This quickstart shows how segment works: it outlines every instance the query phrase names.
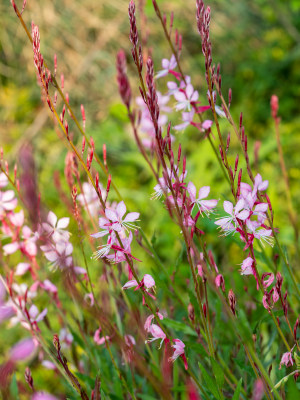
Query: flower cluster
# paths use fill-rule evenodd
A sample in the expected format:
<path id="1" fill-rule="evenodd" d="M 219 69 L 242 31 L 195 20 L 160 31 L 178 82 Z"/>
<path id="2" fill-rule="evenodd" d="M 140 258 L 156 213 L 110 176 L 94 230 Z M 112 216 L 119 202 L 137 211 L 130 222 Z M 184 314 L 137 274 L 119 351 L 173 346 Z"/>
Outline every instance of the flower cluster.
<path id="1" fill-rule="evenodd" d="M 157 73 L 156 78 L 160 78 L 169 75 L 174 76 L 175 81 L 167 81 L 168 92 L 168 96 L 173 96 L 176 102 L 175 107 L 176 111 L 181 111 L 182 123 L 174 126 L 174 129 L 178 131 L 184 130 L 187 126 L 192 125 L 203 131 L 210 130 L 213 121 L 208 120 L 198 123 L 193 121 L 196 114 L 201 114 L 210 109 L 210 106 L 200 106 L 198 91 L 194 89 L 193 84 L 192 86 L 190 76 L 183 76 L 178 72 L 175 71 L 177 64 L 175 56 L 172 54 L 170 61 L 166 59 L 161 60 L 163 69 Z"/>
<path id="2" fill-rule="evenodd" d="M 269 204 L 261 201 L 259 196 L 260 192 L 265 191 L 268 186 L 268 181 L 262 181 L 260 174 L 257 174 L 255 178 L 253 188 L 249 184 L 241 182 L 240 185 L 240 194 L 236 206 L 229 201 L 224 201 L 223 205 L 224 211 L 229 215 L 219 219 L 215 222 L 225 235 L 238 232 L 241 240 L 246 244 L 244 250 L 253 245 L 254 238 L 264 242 L 264 241 L 272 245 L 273 241 L 272 234 L 272 229 L 265 225 Z"/>
<path id="3" fill-rule="evenodd" d="M 97 238 L 108 236 L 106 244 L 99 246 L 99 250 L 94 253 L 94 259 L 105 258 L 113 263 L 118 263 L 126 260 L 126 257 L 135 258 L 131 254 L 131 250 L 130 246 L 133 238 L 132 233 L 128 230 L 133 229 L 138 229 L 134 222 L 138 220 L 139 216 L 139 213 L 135 212 L 128 213 L 125 217 L 126 211 L 126 204 L 122 201 L 117 205 L 115 210 L 108 208 L 105 209 L 105 217 L 99 217 L 99 226 L 102 230 L 97 233 L 91 235 L 92 237 Z M 112 249 L 113 253 L 110 253 Z"/>

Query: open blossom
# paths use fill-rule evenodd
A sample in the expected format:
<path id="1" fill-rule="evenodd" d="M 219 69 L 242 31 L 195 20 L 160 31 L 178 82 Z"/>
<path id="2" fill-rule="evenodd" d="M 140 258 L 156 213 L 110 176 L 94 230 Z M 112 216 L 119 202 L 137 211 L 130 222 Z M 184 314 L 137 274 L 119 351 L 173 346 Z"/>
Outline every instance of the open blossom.
<path id="1" fill-rule="evenodd" d="M 142 138 L 143 145 L 148 148 L 152 148 L 155 141 L 155 128 L 149 110 L 141 96 L 135 99 L 140 111 L 139 126 L 139 130 L 146 136 Z M 158 118 L 158 126 L 163 129 L 167 123 L 168 119 L 167 114 L 173 110 L 168 105 L 170 99 L 170 95 L 162 95 L 158 90 L 157 95 L 157 100 L 160 111 Z M 172 135 L 171 138 L 172 141 Z"/>
<path id="2" fill-rule="evenodd" d="M 15 198 L 15 194 L 13 190 L 9 190 L 5 192 L 1 192 L 0 190 L 0 219 L 7 211 L 11 211 L 16 208 L 17 204 L 17 199 Z"/>
<path id="3" fill-rule="evenodd" d="M 60 343 L 62 344 L 62 348 L 66 348 L 70 347 L 73 341 L 73 336 L 66 328 L 62 328 L 59 335 Z"/>
<path id="4" fill-rule="evenodd" d="M 42 223 L 42 226 L 45 232 L 52 238 L 54 242 L 64 241 L 68 241 L 70 236 L 70 233 L 64 229 L 69 225 L 70 218 L 65 217 L 58 220 L 57 216 L 51 211 L 48 214 L 47 221 L 46 223 Z"/>
<path id="5" fill-rule="evenodd" d="M 126 283 L 123 287 L 123 289 L 127 289 L 132 287 L 136 287 L 137 285 L 137 289 L 142 287 L 148 290 L 154 287 L 155 286 L 155 282 L 152 276 L 146 273 L 138 286 L 138 282 L 135 280 L 131 280 Z"/>
<path id="6" fill-rule="evenodd" d="M 94 335 L 94 340 L 96 344 L 101 345 L 105 343 L 107 341 L 111 339 L 109 338 L 111 337 L 107 336 L 100 337 L 101 330 L 102 330 L 100 326 L 99 329 L 97 329 Z"/>
<path id="7" fill-rule="evenodd" d="M 148 343 L 161 339 L 160 345 L 159 347 L 160 349 L 163 343 L 166 338 L 166 336 L 165 334 L 159 326 L 155 324 L 152 324 L 149 329 L 149 332 L 153 337 L 145 341 Z"/>
<path id="8" fill-rule="evenodd" d="M 7 186 L 8 182 L 8 179 L 6 175 L 2 172 L 1 174 L 0 172 L 0 188 L 2 188 L 6 186 Z"/>
<path id="9" fill-rule="evenodd" d="M 151 199 L 157 199 L 161 197 L 164 193 L 168 194 L 171 190 L 169 186 L 168 177 L 171 182 L 173 188 L 175 187 L 174 186 L 178 184 L 178 181 L 181 186 L 187 174 L 187 170 L 183 173 L 179 175 L 179 169 L 178 165 L 174 165 L 173 167 L 173 171 L 168 168 L 167 169 L 167 176 L 165 176 L 161 178 L 159 178 L 159 183 L 154 187 L 154 191 L 156 191 L 152 195 Z M 172 202 L 172 196 L 168 199 Z M 176 177 L 177 174 L 178 180 Z"/>
<path id="10" fill-rule="evenodd" d="M 173 356 L 169 358 L 169 362 L 170 361 L 174 362 L 179 356 L 182 357 L 182 358 L 184 362 L 185 368 L 187 371 L 188 367 L 184 349 L 185 348 L 185 344 L 179 339 L 174 339 L 173 342 L 176 343 L 171 346 L 174 348 L 174 352 Z"/>
<path id="11" fill-rule="evenodd" d="M 214 199 L 208 200 L 203 200 L 208 196 L 210 191 L 210 187 L 209 186 L 205 186 L 199 189 L 198 198 L 196 198 L 196 189 L 195 185 L 191 182 L 189 182 L 187 186 L 187 190 L 190 196 L 190 199 L 193 205 L 197 205 L 200 212 L 204 212 L 205 214 L 209 214 L 213 208 L 215 208 L 218 202 L 219 201 Z"/>
<path id="12" fill-rule="evenodd" d="M 0 323 L 5 320 L 8 319 L 13 316 L 15 312 L 13 306 L 8 303 L 5 302 L 6 293 L 6 289 L 3 283 L 2 284 L 2 279 L 0 279 Z"/>
<path id="13" fill-rule="evenodd" d="M 177 101 L 177 103 L 175 107 L 176 111 L 183 110 L 191 111 L 191 104 L 197 102 L 199 96 L 198 91 L 194 90 L 193 86 L 190 84 L 188 84 L 185 89 L 181 89 L 178 91 L 174 93 L 174 96 Z"/>
<path id="14" fill-rule="evenodd" d="M 221 218 L 214 223 L 219 226 L 225 233 L 225 235 L 229 234 L 235 231 L 235 230 L 237 223 L 237 219 L 239 219 L 243 221 L 247 219 L 249 217 L 250 213 L 245 207 L 245 203 L 244 199 L 240 199 L 237 203 L 235 207 L 234 207 L 232 203 L 228 201 L 224 201 L 223 206 L 226 213 L 229 214 L 229 217 L 225 217 Z"/>
<path id="15" fill-rule="evenodd" d="M 246 223 L 248 230 L 253 236 L 254 237 L 262 241 L 262 245 L 264 241 L 265 242 L 272 246 L 273 246 L 274 240 L 272 236 L 272 229 L 267 229 L 261 226 L 261 225 L 262 224 L 257 221 L 255 221 L 247 220 Z"/>
<path id="16" fill-rule="evenodd" d="M 192 110 L 188 112 L 184 112 L 182 113 L 182 117 L 183 123 L 178 125 L 174 126 L 174 129 L 178 131 L 184 130 L 186 127 L 190 125 L 193 120 L 195 112 L 195 111 L 193 108 Z"/>
<path id="17" fill-rule="evenodd" d="M 86 182 L 84 182 L 82 186 L 82 188 L 83 192 L 77 196 L 77 200 L 78 200 L 82 207 L 87 208 L 91 216 L 96 216 L 98 213 L 100 208 L 100 204 L 98 196 L 95 189 L 90 183 Z M 101 184 L 99 184 L 99 188 L 102 195 L 102 199 L 104 200 L 104 196 L 107 195 L 103 192 L 103 188 Z"/>
<path id="18" fill-rule="evenodd" d="M 254 261 L 251 257 L 247 257 L 243 262 L 241 265 L 241 275 L 253 275 L 253 271 L 252 266 L 254 262 Z"/>
<path id="19" fill-rule="evenodd" d="M 35 257 L 37 253 L 37 247 L 35 242 L 37 241 L 38 237 L 38 233 L 36 232 L 32 232 L 30 228 L 27 226 L 23 226 L 22 230 L 22 234 L 20 239 L 12 242 L 3 246 L 3 250 L 5 255 L 12 254 L 19 250 L 22 252 L 26 254 L 30 257 Z"/>
<path id="20" fill-rule="evenodd" d="M 163 70 L 159 71 L 156 76 L 157 79 L 168 75 L 170 71 L 173 71 L 177 66 L 177 64 L 175 56 L 172 53 L 171 60 L 165 59 L 162 60 L 162 64 Z"/>
<path id="21" fill-rule="evenodd" d="M 203 121 L 203 122 L 201 126 L 203 130 L 207 130 L 210 129 L 213 123 L 214 122 L 210 120 L 207 120 Z"/>
<path id="22" fill-rule="evenodd" d="M 151 324 L 153 320 L 156 317 L 152 314 L 148 316 L 146 320 L 144 325 L 144 329 L 148 332 L 150 331 Z M 156 314 L 161 321 L 163 319 L 163 315 L 161 313 L 157 312 Z"/>
<path id="23" fill-rule="evenodd" d="M 115 211 L 108 208 L 105 209 L 105 214 L 106 218 L 99 218 L 99 227 L 104 231 L 91 235 L 96 238 L 101 237 L 107 234 L 112 230 L 117 231 L 115 232 L 120 232 L 123 228 L 128 231 L 128 229 L 136 229 L 136 225 L 133 222 L 139 218 L 139 213 L 135 212 L 128 213 L 124 219 L 123 218 L 126 212 L 126 206 L 123 200 L 117 206 Z"/>
<path id="24" fill-rule="evenodd" d="M 284 353 L 281 359 L 279 369 L 281 369 L 282 365 L 285 365 L 287 367 L 292 366 L 294 364 L 292 356 L 292 352 L 293 351 Z"/>
<path id="25" fill-rule="evenodd" d="M 60 241 L 54 245 L 50 245 L 52 244 L 41 246 L 41 250 L 44 252 L 45 256 L 52 264 L 52 269 L 55 269 L 54 270 L 59 267 L 61 269 L 68 268 L 72 266 L 73 262 L 72 254 L 73 250 L 73 247 L 71 243 L 62 241 Z"/>
<path id="26" fill-rule="evenodd" d="M 138 285 L 138 282 L 135 280 L 131 280 L 126 283 L 123 287 L 123 289 L 127 289 L 132 287 L 136 287 L 135 291 L 136 290 L 141 289 L 142 291 L 147 293 L 148 295 L 154 299 L 155 299 L 155 296 L 149 292 L 151 288 L 152 289 L 154 290 L 155 284 L 155 282 L 152 276 L 148 274 L 145 274 L 143 278 Z M 143 296 L 143 305 L 145 301 L 144 295 Z"/>
<path id="27" fill-rule="evenodd" d="M 31 400 L 58 400 L 58 398 L 46 392 L 35 392 L 32 397 Z"/>

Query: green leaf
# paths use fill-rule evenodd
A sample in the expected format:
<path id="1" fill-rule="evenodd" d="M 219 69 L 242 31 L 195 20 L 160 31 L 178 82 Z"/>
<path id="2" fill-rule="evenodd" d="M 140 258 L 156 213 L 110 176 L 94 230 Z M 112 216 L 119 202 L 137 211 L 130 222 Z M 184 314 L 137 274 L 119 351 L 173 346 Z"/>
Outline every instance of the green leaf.
<path id="1" fill-rule="evenodd" d="M 297 370 L 293 371 L 293 372 L 289 374 L 284 377 L 278 382 L 277 383 L 271 391 L 272 393 L 274 389 L 278 389 L 279 388 L 287 382 L 289 378 L 295 374 L 295 373 L 299 371 Z"/>
<path id="2" fill-rule="evenodd" d="M 202 358 L 206 358 L 207 356 L 207 354 L 204 348 L 201 343 L 194 342 L 185 340 L 186 347 L 189 349 L 195 350 L 201 357 Z"/>
<path id="3" fill-rule="evenodd" d="M 217 388 L 217 385 L 214 379 L 209 375 L 204 367 L 199 363 L 198 364 L 200 369 L 204 380 L 206 384 L 208 389 L 215 398 L 219 400 L 223 400 L 223 398 L 222 394 L 220 394 Z"/>
<path id="4" fill-rule="evenodd" d="M 296 352 L 294 352 L 294 357 L 296 365 L 298 370 L 300 369 L 300 358 Z"/>
<path id="5" fill-rule="evenodd" d="M 242 378 L 241 378 L 238 383 L 236 389 L 232 398 L 232 400 L 238 400 L 240 395 L 240 393 L 242 382 Z"/>
<path id="6" fill-rule="evenodd" d="M 91 377 L 76 371 L 75 373 L 74 373 L 77 378 L 83 382 L 85 382 L 83 383 L 91 388 L 91 389 L 94 388 L 94 379 L 91 378 Z"/>
<path id="7" fill-rule="evenodd" d="M 182 322 L 176 321 L 166 318 L 164 318 L 163 322 L 166 326 L 178 331 L 179 331 L 192 336 L 197 336 L 197 334 L 191 327 L 186 324 Z"/>
<path id="8" fill-rule="evenodd" d="M 18 400 L 19 398 L 18 386 L 16 377 L 16 373 L 15 375 L 14 373 L 10 384 L 10 394 L 11 394 L 13 399 Z"/>
<path id="9" fill-rule="evenodd" d="M 224 376 L 224 371 L 218 363 L 211 357 L 211 362 L 213 370 L 214 375 L 216 379 L 217 384 L 219 389 L 221 390 L 224 384 L 225 377 Z"/>

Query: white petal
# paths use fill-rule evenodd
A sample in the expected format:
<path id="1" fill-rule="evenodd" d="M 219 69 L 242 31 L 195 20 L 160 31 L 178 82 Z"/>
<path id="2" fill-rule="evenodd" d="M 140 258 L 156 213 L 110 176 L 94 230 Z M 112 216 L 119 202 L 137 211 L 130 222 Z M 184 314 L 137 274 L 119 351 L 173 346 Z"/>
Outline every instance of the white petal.
<path id="1" fill-rule="evenodd" d="M 106 209 L 105 212 L 106 217 L 110 220 L 114 222 L 118 221 L 118 218 L 116 212 L 110 209 Z"/>
<path id="2" fill-rule="evenodd" d="M 242 211 L 236 215 L 237 218 L 244 221 L 245 220 L 249 217 L 249 213 L 250 214 L 248 210 L 244 210 Z"/>
<path id="3" fill-rule="evenodd" d="M 143 277 L 144 281 L 144 284 L 147 289 L 151 288 L 151 287 L 155 286 L 155 282 L 152 276 L 148 274 L 145 274 L 144 279 Z"/>
<path id="4" fill-rule="evenodd" d="M 138 284 L 136 280 L 131 280 L 127 282 L 122 288 L 122 289 L 126 289 L 131 288 L 137 286 L 138 286 Z"/>
<path id="5" fill-rule="evenodd" d="M 29 314 L 32 319 L 36 319 L 34 318 L 38 315 L 38 311 L 39 312 L 37 307 L 33 304 L 30 308 L 29 310 Z"/>
<path id="6" fill-rule="evenodd" d="M 235 207 L 235 214 L 236 214 L 241 210 L 244 208 L 245 204 L 245 203 L 244 199 L 240 199 L 237 203 Z"/>
<path id="7" fill-rule="evenodd" d="M 50 225 L 54 227 L 56 226 L 57 221 L 57 217 L 51 210 L 48 214 L 47 220 Z"/>
<path id="8" fill-rule="evenodd" d="M 15 195 L 13 190 L 9 190 L 5 192 L 2 195 L 2 200 L 3 202 L 7 202 L 11 201 L 14 197 Z"/>
<path id="9" fill-rule="evenodd" d="M 125 201 L 121 201 L 117 206 L 116 211 L 119 218 L 122 219 L 126 212 L 126 206 L 124 202 Z"/>
<path id="10" fill-rule="evenodd" d="M 205 186 L 199 189 L 199 197 L 197 198 L 202 199 L 203 199 L 207 197 L 209 195 L 210 191 L 210 187 L 209 186 Z"/>
<path id="11" fill-rule="evenodd" d="M 201 206 L 204 208 L 209 210 L 215 207 L 216 207 L 216 206 L 218 202 L 218 200 L 212 199 L 210 200 L 202 200 L 201 202 Z"/>
<path id="12" fill-rule="evenodd" d="M 57 226 L 58 229 L 62 229 L 66 228 L 69 224 L 70 218 L 66 217 L 62 218 L 58 221 Z"/>
<path id="13" fill-rule="evenodd" d="M 130 212 L 132 213 L 128 213 L 123 221 L 124 222 L 132 222 L 138 219 L 140 214 L 136 212 Z"/>
<path id="14" fill-rule="evenodd" d="M 254 210 L 254 212 L 263 212 L 263 213 L 267 211 L 268 207 L 268 204 L 266 203 L 261 203 L 257 204 Z"/>
<path id="15" fill-rule="evenodd" d="M 194 201 L 195 201 L 196 195 L 196 188 L 194 184 L 192 183 L 194 182 L 189 182 L 187 186 L 187 190 L 190 195 L 191 200 Z"/>
<path id="16" fill-rule="evenodd" d="M 21 275 L 25 274 L 30 267 L 30 264 L 28 263 L 19 263 L 17 266 L 15 273 L 15 275 Z"/>
<path id="17" fill-rule="evenodd" d="M 11 243 L 3 246 L 4 255 L 5 254 L 10 254 L 14 253 L 18 248 L 19 250 L 19 244 L 16 242 L 12 243 Z"/>
<path id="18" fill-rule="evenodd" d="M 232 215 L 233 209 L 233 204 L 229 201 L 224 201 L 223 205 L 224 209 L 228 214 Z"/>
<path id="19" fill-rule="evenodd" d="M 44 319 L 44 318 L 47 313 L 47 308 L 45 308 L 38 316 L 36 319 L 36 322 L 38 322 Z"/>

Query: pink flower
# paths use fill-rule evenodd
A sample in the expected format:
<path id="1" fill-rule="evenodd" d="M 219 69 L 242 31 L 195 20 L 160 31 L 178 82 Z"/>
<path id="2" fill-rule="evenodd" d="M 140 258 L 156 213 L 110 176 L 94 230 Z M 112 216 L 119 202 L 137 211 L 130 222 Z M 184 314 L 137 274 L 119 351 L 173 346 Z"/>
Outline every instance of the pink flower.
<path id="1" fill-rule="evenodd" d="M 182 113 L 182 117 L 183 123 L 178 125 L 174 126 L 174 129 L 178 131 L 184 130 L 186 127 L 190 125 L 193 120 L 195 112 L 195 110 L 193 109 L 189 112 L 184 112 Z"/>
<path id="2" fill-rule="evenodd" d="M 175 107 L 177 111 L 182 110 L 192 111 L 191 110 L 191 103 L 193 103 L 197 102 L 199 95 L 198 96 L 198 91 L 195 91 L 192 85 L 188 84 L 185 89 L 181 89 L 178 91 L 174 93 L 174 96 L 178 103 L 177 103 Z"/>
<path id="3" fill-rule="evenodd" d="M 30 264 L 28 263 L 19 263 L 17 266 L 15 273 L 16 276 L 20 276 L 25 274 L 30 268 Z"/>
<path id="4" fill-rule="evenodd" d="M 159 326 L 155 324 L 152 324 L 149 329 L 149 333 L 153 336 L 151 339 L 146 340 L 146 343 L 149 343 L 159 339 L 161 339 L 160 345 L 159 347 L 160 349 L 163 343 L 166 338 L 166 336 L 165 334 Z"/>
<path id="5" fill-rule="evenodd" d="M 104 231 L 91 235 L 96 238 L 101 237 L 107 234 L 112 230 L 119 232 L 124 228 L 128 231 L 128 229 L 136 229 L 136 225 L 132 223 L 137 220 L 139 216 L 139 213 L 135 212 L 128 213 L 124 220 L 123 218 L 126 212 L 126 207 L 124 201 L 122 201 L 116 206 L 116 211 L 106 208 L 105 212 L 106 218 L 99 218 L 99 224 L 100 228 L 104 229 Z"/>
<path id="6" fill-rule="evenodd" d="M 225 283 L 224 278 L 222 274 L 218 274 L 215 279 L 215 282 L 216 286 L 220 288 L 221 286 L 222 291 L 225 292 Z"/>
<path id="7" fill-rule="evenodd" d="M 257 191 L 257 190 L 261 191 L 265 191 L 268 187 L 269 183 L 268 180 L 262 181 L 262 178 L 260 174 L 257 174 L 255 177 L 254 186 L 254 190 Z"/>
<path id="8" fill-rule="evenodd" d="M 115 263 L 119 263 L 125 261 L 126 261 L 126 256 L 130 258 L 134 258 L 135 260 L 140 261 L 140 260 L 134 257 L 131 253 L 131 248 L 130 246 L 133 238 L 132 233 L 133 232 L 130 232 L 128 238 L 126 237 L 123 239 L 121 239 L 122 245 L 116 244 L 111 245 L 110 247 L 114 252 L 114 254 L 112 254 L 106 255 L 106 257 L 110 262 Z"/>
<path id="9" fill-rule="evenodd" d="M 144 325 L 144 329 L 148 332 L 150 331 L 150 327 L 153 319 L 154 319 L 155 316 L 152 314 L 148 316 L 146 320 Z M 163 318 L 163 315 L 160 313 L 158 312 L 156 313 L 160 320 L 164 319 Z"/>
<path id="10" fill-rule="evenodd" d="M 269 287 L 273 282 L 274 280 L 274 274 L 270 273 L 264 273 L 261 278 L 264 289 L 265 288 Z M 268 279 L 265 279 L 266 278 Z"/>
<path id="11" fill-rule="evenodd" d="M 210 190 L 210 186 L 205 186 L 199 189 L 198 198 L 196 198 L 196 189 L 195 185 L 191 182 L 189 182 L 187 186 L 187 190 L 190 196 L 190 199 L 194 207 L 195 203 L 198 207 L 198 208 L 201 213 L 204 212 L 207 216 L 211 211 L 211 210 L 217 206 L 218 200 L 213 199 L 209 200 L 204 200 L 209 194 Z"/>
<path id="12" fill-rule="evenodd" d="M 287 352 L 283 354 L 281 359 L 279 369 L 281 369 L 281 367 L 283 364 L 287 367 L 292 366 L 294 364 L 292 356 L 292 350 L 289 352 Z"/>
<path id="13" fill-rule="evenodd" d="M 110 340 L 110 336 L 100 337 L 101 330 L 100 326 L 99 329 L 97 329 L 94 335 L 94 340 L 96 344 L 101 345 L 105 343 L 106 341 Z"/>
<path id="14" fill-rule="evenodd" d="M 47 369 L 52 370 L 56 370 L 56 365 L 52 362 L 48 360 L 44 360 L 40 363 Z"/>
<path id="15" fill-rule="evenodd" d="M 128 347 L 133 347 L 131 346 L 136 345 L 136 342 L 133 336 L 131 335 L 125 335 L 124 338 L 125 342 Z"/>
<path id="16" fill-rule="evenodd" d="M 12 254 L 18 250 L 18 249 L 29 256 L 30 257 L 35 257 L 37 253 L 37 247 L 35 242 L 36 242 L 38 238 L 38 234 L 36 231 L 35 233 L 31 231 L 31 230 L 28 226 L 24 226 L 22 229 L 22 239 L 24 240 L 17 241 L 7 244 L 3 247 L 4 253 L 5 255 Z"/>
<path id="17" fill-rule="evenodd" d="M 7 177 L 4 173 L 0 173 L 0 188 L 2 188 L 6 186 L 7 186 L 8 182 L 8 178 Z"/>
<path id="18" fill-rule="evenodd" d="M 64 329 L 61 329 L 59 336 L 60 342 L 62 343 L 62 347 L 65 348 L 66 348 L 70 347 L 73 341 L 73 336 L 67 329 L 63 328 Z"/>
<path id="19" fill-rule="evenodd" d="M 252 266 L 254 262 L 254 261 L 251 257 L 247 257 L 243 262 L 241 265 L 241 275 L 253 275 L 253 271 Z"/>
<path id="20" fill-rule="evenodd" d="M 12 211 L 17 205 L 17 199 L 14 197 L 15 195 L 13 190 L 9 190 L 5 192 L 1 192 L 0 190 L 0 219 L 4 214 L 5 216 L 6 211 Z"/>
<path id="21" fill-rule="evenodd" d="M 167 82 L 167 86 L 169 90 L 168 94 L 171 95 L 173 95 L 181 89 L 184 89 L 187 85 L 191 83 L 191 77 L 189 76 L 185 76 L 185 81 L 183 80 L 180 81 L 179 88 L 176 82 L 172 81 Z"/>
<path id="22" fill-rule="evenodd" d="M 77 196 L 77 199 L 81 205 L 83 207 L 87 208 L 92 217 L 93 216 L 97 215 L 100 208 L 100 204 L 98 196 L 93 186 L 87 182 L 84 182 L 82 186 L 83 192 Z M 102 195 L 102 193 L 103 193 L 102 197 L 104 201 L 104 197 L 103 188 L 99 183 L 99 187 Z"/>
<path id="23" fill-rule="evenodd" d="M 170 361 L 174 362 L 179 356 L 183 358 L 184 363 L 186 371 L 188 368 L 187 361 L 185 355 L 185 350 L 184 352 L 185 344 L 179 339 L 174 339 L 175 344 L 171 346 L 175 349 L 173 356 L 169 358 L 169 362 Z"/>
<path id="24" fill-rule="evenodd" d="M 268 243 L 269 245 L 273 246 L 274 242 L 274 238 L 272 236 L 272 230 L 261 227 L 261 223 L 257 221 L 246 220 L 246 224 L 248 229 L 253 236 L 255 238 L 256 238 L 261 241 L 263 246 L 264 246 L 264 242 Z"/>
<path id="25" fill-rule="evenodd" d="M 22 361 L 27 359 L 32 356 L 36 348 L 36 344 L 32 338 L 27 338 L 17 343 L 10 351 L 10 359 L 15 362 L 18 361 Z"/>
<path id="26" fill-rule="evenodd" d="M 140 282 L 140 284 L 135 280 L 131 280 L 126 283 L 123 287 L 123 290 L 134 287 L 136 287 L 135 291 L 136 290 L 140 289 L 144 292 L 145 292 L 151 297 L 155 299 L 155 298 L 151 293 L 150 295 L 149 290 L 155 287 L 155 282 L 152 276 L 148 274 L 145 274 L 143 278 Z M 143 305 L 144 303 L 144 296 L 143 298 Z"/>
<path id="27" fill-rule="evenodd" d="M 58 400 L 58 398 L 48 393 L 44 392 L 38 392 L 34 393 L 31 399 L 32 400 Z"/>
<path id="28" fill-rule="evenodd" d="M 84 297 L 84 300 L 89 303 L 89 305 L 92 307 L 93 306 L 95 302 L 94 303 L 94 298 L 93 293 L 86 293 Z"/>
<path id="29" fill-rule="evenodd" d="M 0 277 L 0 323 L 5 320 L 10 318 L 11 317 L 15 314 L 14 308 L 10 305 L 6 303 L 5 302 L 6 293 L 6 289 L 3 283 L 2 284 L 2 280 Z"/>
<path id="30" fill-rule="evenodd" d="M 217 224 L 225 233 L 225 235 L 229 234 L 235 231 L 237 224 L 237 219 L 244 221 L 245 220 L 249 217 L 250 213 L 248 209 L 246 209 L 245 199 L 239 199 L 235 207 L 234 208 L 232 203 L 228 201 L 224 201 L 223 205 L 224 209 L 230 216 L 221 218 L 217 221 L 214 223 Z"/>
<path id="31" fill-rule="evenodd" d="M 156 79 L 160 78 L 169 74 L 169 72 L 175 69 L 177 65 L 176 59 L 174 55 L 172 55 L 170 60 L 166 59 L 164 59 L 162 60 L 162 64 L 163 70 L 159 71 L 156 76 Z"/>
<path id="32" fill-rule="evenodd" d="M 205 120 L 202 124 L 202 126 L 201 124 L 203 130 L 207 130 L 210 129 L 213 123 L 213 121 L 209 120 Z"/>
<path id="33" fill-rule="evenodd" d="M 62 269 L 67 268 L 72 266 L 73 260 L 72 256 L 73 248 L 72 244 L 68 242 L 60 241 L 53 246 L 53 245 L 49 245 L 41 246 L 41 249 L 44 253 L 45 257 L 52 263 L 52 269 L 54 270 L 58 268 Z"/>
<path id="34" fill-rule="evenodd" d="M 42 226 L 44 230 L 50 236 L 51 236 L 54 242 L 65 241 L 65 242 L 69 240 L 70 234 L 68 231 L 64 230 L 69 224 L 70 218 L 65 217 L 58 220 L 57 216 L 51 211 L 48 214 L 47 221 L 46 223 L 42 223 Z"/>

